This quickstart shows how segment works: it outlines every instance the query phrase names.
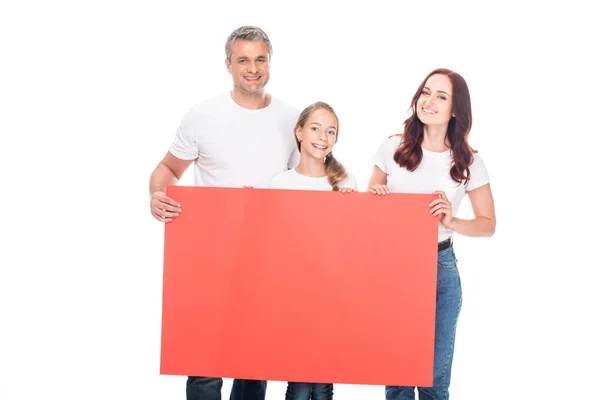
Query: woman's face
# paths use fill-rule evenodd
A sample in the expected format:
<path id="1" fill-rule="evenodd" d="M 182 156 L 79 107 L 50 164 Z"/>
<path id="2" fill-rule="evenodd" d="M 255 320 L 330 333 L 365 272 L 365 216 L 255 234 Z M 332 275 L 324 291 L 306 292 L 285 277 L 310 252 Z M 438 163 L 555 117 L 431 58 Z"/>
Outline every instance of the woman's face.
<path id="1" fill-rule="evenodd" d="M 417 101 L 417 116 L 422 123 L 426 125 L 447 125 L 452 116 L 452 83 L 448 76 L 441 74 L 435 74 L 428 79 Z"/>

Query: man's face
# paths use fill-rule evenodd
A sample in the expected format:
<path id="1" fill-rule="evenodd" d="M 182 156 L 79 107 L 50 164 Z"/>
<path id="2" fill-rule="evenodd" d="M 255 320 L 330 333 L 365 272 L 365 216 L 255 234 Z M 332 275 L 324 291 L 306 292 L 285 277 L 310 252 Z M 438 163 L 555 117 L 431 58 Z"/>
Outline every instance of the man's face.
<path id="1" fill-rule="evenodd" d="M 262 41 L 254 41 L 238 40 L 233 43 L 231 57 L 231 62 L 226 60 L 227 69 L 232 76 L 234 84 L 234 89 L 244 94 L 260 94 L 269 80 L 269 70 L 270 66 L 269 51 L 267 44 Z"/>

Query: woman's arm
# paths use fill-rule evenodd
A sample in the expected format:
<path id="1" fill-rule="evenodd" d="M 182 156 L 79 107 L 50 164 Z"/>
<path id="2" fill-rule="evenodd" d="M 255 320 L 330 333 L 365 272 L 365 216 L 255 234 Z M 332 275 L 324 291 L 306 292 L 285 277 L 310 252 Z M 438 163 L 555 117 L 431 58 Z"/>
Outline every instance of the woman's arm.
<path id="1" fill-rule="evenodd" d="M 493 235 L 495 231 L 496 221 L 494 203 L 489 183 L 466 193 L 469 195 L 475 219 L 463 219 L 452 217 L 452 207 L 444 192 L 437 192 L 441 197 L 430 203 L 431 208 L 430 212 L 434 216 L 440 216 L 440 220 L 442 224 L 455 232 L 466 236 L 475 237 L 488 237 Z"/>
<path id="2" fill-rule="evenodd" d="M 387 174 L 377 166 L 375 165 L 369 182 L 368 191 L 374 194 L 385 195 L 390 193 L 389 189 L 387 186 Z"/>

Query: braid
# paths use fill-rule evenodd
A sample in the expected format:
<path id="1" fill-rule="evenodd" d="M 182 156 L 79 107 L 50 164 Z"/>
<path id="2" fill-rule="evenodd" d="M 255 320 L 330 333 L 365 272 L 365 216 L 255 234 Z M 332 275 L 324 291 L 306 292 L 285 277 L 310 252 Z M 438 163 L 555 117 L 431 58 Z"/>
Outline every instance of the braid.
<path id="1" fill-rule="evenodd" d="M 339 189 L 338 184 L 347 178 L 347 173 L 343 165 L 336 159 L 334 157 L 332 153 L 330 153 L 325 157 L 326 174 L 333 191 L 338 191 Z"/>

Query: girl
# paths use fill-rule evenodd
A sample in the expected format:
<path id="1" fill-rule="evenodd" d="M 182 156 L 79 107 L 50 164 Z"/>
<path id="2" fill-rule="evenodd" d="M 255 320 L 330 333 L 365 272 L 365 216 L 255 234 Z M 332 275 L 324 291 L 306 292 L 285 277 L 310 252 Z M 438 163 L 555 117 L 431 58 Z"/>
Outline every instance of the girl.
<path id="1" fill-rule="evenodd" d="M 297 167 L 278 174 L 271 181 L 268 187 L 279 189 L 295 189 L 350 192 L 357 190 L 357 185 L 355 180 L 333 156 L 332 151 L 338 137 L 339 121 L 332 107 L 322 102 L 317 102 L 304 109 L 300 115 L 294 131 L 297 145 L 300 152 L 300 160 Z M 329 400 L 333 398 L 333 384 L 289 382 L 286 393 L 286 400 Z"/>
<path id="2" fill-rule="evenodd" d="M 405 122 L 404 134 L 390 137 L 383 142 L 372 160 L 375 165 L 369 183 L 369 192 L 378 195 L 393 193 L 435 193 L 439 196 L 429 204 L 431 216 L 439 218 L 438 231 L 438 258 L 433 387 L 419 389 L 419 400 L 448 399 L 456 326 L 462 300 L 461 284 L 451 237 L 454 232 L 468 236 L 492 236 L 495 230 L 496 220 L 493 200 L 487 171 L 482 160 L 468 144 L 468 137 L 472 122 L 470 96 L 466 82 L 458 73 L 445 69 L 438 69 L 431 72 L 420 85 L 412 100 L 412 114 Z M 413 387 L 386 386 L 386 400 L 415 399 Z M 469 197 L 475 218 L 470 220 L 454 217 L 466 193 Z"/>
<path id="3" fill-rule="evenodd" d="M 340 191 L 345 193 L 357 190 L 357 185 L 353 176 L 348 173 L 340 162 L 335 159 L 332 153 L 333 146 L 337 142 L 339 121 L 336 114 L 331 106 L 323 102 L 317 102 L 304 109 L 300 115 L 294 130 L 295 137 L 300 156 L 300 160 L 297 167 L 280 173 L 273 178 L 269 184 L 269 188 L 288 189 L 327 190 Z"/>

